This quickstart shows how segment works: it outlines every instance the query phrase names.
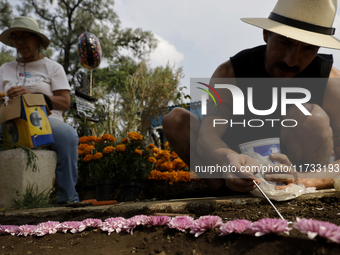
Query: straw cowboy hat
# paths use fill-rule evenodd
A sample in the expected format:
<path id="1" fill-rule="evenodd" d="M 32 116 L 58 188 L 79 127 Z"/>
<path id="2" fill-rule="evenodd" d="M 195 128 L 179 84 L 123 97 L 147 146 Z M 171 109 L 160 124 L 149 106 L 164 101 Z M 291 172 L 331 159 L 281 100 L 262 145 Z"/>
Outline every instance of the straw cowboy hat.
<path id="1" fill-rule="evenodd" d="M 33 18 L 22 16 L 18 17 L 15 17 L 11 24 L 11 27 L 3 32 L 0 36 L 0 41 L 9 46 L 14 47 L 14 46 L 11 39 L 10 38 L 12 32 L 21 31 L 25 31 L 36 34 L 37 35 L 42 39 L 42 46 L 45 50 L 47 48 L 50 42 L 50 41 L 44 34 L 40 33 L 40 30 L 38 24 Z"/>
<path id="2" fill-rule="evenodd" d="M 270 14 L 268 18 L 242 18 L 241 20 L 247 23 L 284 36 L 309 44 L 327 48 L 340 49 L 340 40 L 334 37 L 335 28 L 332 27 L 336 13 L 337 5 L 337 0 L 278 0 L 277 4 Z"/>

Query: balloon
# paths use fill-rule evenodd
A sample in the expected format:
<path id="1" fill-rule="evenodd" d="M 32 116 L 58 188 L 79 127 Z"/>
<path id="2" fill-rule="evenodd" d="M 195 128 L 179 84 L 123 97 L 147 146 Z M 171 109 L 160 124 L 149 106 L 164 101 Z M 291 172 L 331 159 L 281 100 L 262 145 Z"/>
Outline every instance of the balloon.
<path id="1" fill-rule="evenodd" d="M 85 32 L 80 35 L 78 39 L 78 47 L 79 61 L 81 65 L 85 68 L 89 70 L 92 70 L 96 68 L 100 65 L 102 52 L 101 51 L 101 47 L 99 41 L 95 35 L 91 33 L 87 32 Z"/>

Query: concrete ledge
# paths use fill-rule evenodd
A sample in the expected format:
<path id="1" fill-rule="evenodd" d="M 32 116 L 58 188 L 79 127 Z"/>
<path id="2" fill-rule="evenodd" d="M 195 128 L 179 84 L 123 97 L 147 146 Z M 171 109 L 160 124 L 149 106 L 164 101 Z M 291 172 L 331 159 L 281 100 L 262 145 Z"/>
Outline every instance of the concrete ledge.
<path id="1" fill-rule="evenodd" d="M 14 204 L 13 199 L 17 199 L 21 197 L 17 193 L 21 195 L 25 194 L 27 185 L 31 185 L 35 184 L 38 188 L 38 192 L 49 191 L 51 187 L 55 173 L 57 158 L 56 152 L 47 150 L 34 150 L 38 158 L 37 163 L 39 171 L 33 172 L 30 166 L 26 171 L 27 153 L 22 149 L 14 149 L 0 152 L 0 201 L 0 205 L 6 207 L 10 207 Z"/>
<path id="2" fill-rule="evenodd" d="M 78 208 L 62 207 L 32 209 L 21 211 L 0 211 L 0 216 L 5 222 L 6 219 L 21 218 L 19 219 L 27 218 L 29 223 L 35 222 L 39 223 L 43 221 L 52 220 L 64 221 L 69 220 L 82 220 L 86 218 L 119 217 L 123 217 L 128 218 L 138 214 L 155 215 L 160 213 L 163 214 L 183 214 L 195 216 L 213 214 L 216 210 L 220 211 L 224 208 L 231 209 L 244 205 L 245 206 L 255 206 L 258 204 L 268 204 L 267 200 L 261 198 L 248 196 L 236 197 L 222 197 L 205 199 L 207 198 L 184 199 L 182 201 L 170 202 L 166 200 L 161 201 L 143 202 L 123 202 L 115 205 L 95 206 L 82 207 Z M 289 202 L 295 201 L 298 203 L 309 200 L 316 200 L 317 198 L 340 197 L 340 192 L 334 192 L 334 190 L 326 190 L 315 193 L 303 195 Z M 288 200 L 284 202 L 275 202 L 276 206 L 282 209 L 285 207 L 291 207 Z"/>

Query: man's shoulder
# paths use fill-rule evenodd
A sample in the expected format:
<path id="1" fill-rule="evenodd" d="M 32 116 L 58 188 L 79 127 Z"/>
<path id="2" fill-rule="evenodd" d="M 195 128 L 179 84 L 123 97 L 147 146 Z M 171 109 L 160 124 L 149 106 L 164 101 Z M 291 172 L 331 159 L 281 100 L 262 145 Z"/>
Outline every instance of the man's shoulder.
<path id="1" fill-rule="evenodd" d="M 230 60 L 227 61 L 218 66 L 214 73 L 213 72 L 212 78 L 234 78 L 235 76 L 232 64 Z"/>
<path id="2" fill-rule="evenodd" d="M 333 66 L 330 73 L 329 78 L 340 78 L 340 71 L 336 68 Z"/>
<path id="3" fill-rule="evenodd" d="M 255 47 L 242 50 L 237 53 L 233 56 L 227 61 L 218 66 L 213 75 L 212 78 L 235 78 L 235 74 L 234 65 L 239 66 L 237 63 L 240 62 L 241 64 L 239 65 L 244 65 L 245 63 L 249 63 L 248 59 L 251 58 L 261 58 L 263 52 L 266 47 L 266 45 L 260 45 Z"/>

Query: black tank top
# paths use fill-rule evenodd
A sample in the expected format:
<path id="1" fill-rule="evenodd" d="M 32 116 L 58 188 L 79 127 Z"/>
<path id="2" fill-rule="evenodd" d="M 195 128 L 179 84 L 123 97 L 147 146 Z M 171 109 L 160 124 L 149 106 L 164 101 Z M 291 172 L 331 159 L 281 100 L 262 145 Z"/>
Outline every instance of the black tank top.
<path id="1" fill-rule="evenodd" d="M 267 45 L 264 45 L 242 51 L 230 58 L 236 78 L 269 78 L 269 76 L 265 69 L 264 56 L 263 55 Z M 276 137 L 280 137 L 281 124 L 277 122 L 273 128 L 270 124 L 272 123 L 264 122 L 267 124 L 257 128 L 250 127 L 246 124 L 244 128 L 242 125 L 234 125 L 234 127 L 228 127 L 226 132 L 222 138 L 228 145 L 232 149 L 239 153 L 240 153 L 238 145 L 243 143 L 266 138 Z M 296 76 L 298 78 L 328 78 L 332 67 L 333 61 L 332 55 L 318 54 L 308 67 Z M 233 115 L 232 119 L 234 123 L 241 123 L 245 120 L 256 119 L 280 119 L 281 114 L 279 109 L 269 116 L 254 116 L 248 109 L 245 98 L 245 115 Z M 313 98 L 308 102 L 322 106 L 326 82 L 323 82 L 316 85 L 311 85 L 308 89 L 311 93 Z M 272 92 L 270 88 L 270 93 L 265 97 L 258 99 L 255 92 L 256 88 L 254 86 L 254 107 L 257 109 L 268 109 L 268 101 L 271 103 Z M 242 90 L 244 95 L 247 95 L 247 89 L 245 85 L 237 83 L 237 86 Z M 266 104 L 265 108 L 255 107 L 256 99 Z M 281 152 L 285 153 L 285 148 L 281 146 Z M 269 100 L 263 100 L 263 98 L 267 98 L 269 96 Z"/>

